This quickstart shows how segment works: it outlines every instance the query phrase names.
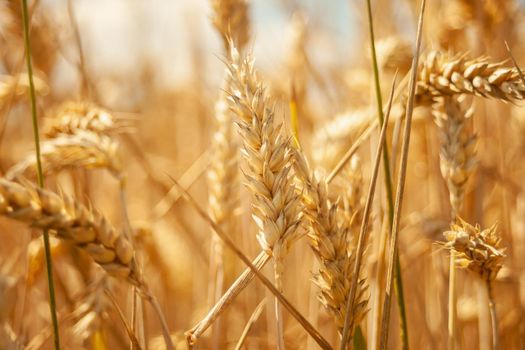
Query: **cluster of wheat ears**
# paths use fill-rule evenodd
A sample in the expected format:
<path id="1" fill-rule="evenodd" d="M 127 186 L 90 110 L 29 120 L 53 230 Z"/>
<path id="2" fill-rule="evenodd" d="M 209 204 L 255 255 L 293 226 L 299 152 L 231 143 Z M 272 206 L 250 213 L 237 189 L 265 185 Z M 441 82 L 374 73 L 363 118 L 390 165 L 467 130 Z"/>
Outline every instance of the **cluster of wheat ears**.
<path id="1" fill-rule="evenodd" d="M 36 1 L 17 0 L 0 4 L 1 66 L 6 73 L 0 80 L 0 228 L 0 350 L 31 349 L 281 349 L 521 349 L 525 344 L 525 221 L 524 150 L 525 114 L 519 104 L 525 99 L 525 77 L 518 66 L 524 48 L 517 38 L 525 11 L 513 0 L 405 0 L 349 1 L 363 12 L 363 46 L 356 64 L 322 68 L 313 55 L 320 30 L 298 1 L 281 1 L 290 15 L 291 41 L 283 68 L 273 77 L 256 67 L 252 48 L 257 38 L 249 0 L 210 0 L 208 20 L 221 43 L 220 52 L 207 59 L 221 61 L 221 86 L 204 86 L 202 52 L 194 48 L 195 80 L 177 91 L 160 91 L 153 81 L 151 65 L 145 65 L 136 81 L 121 80 L 123 85 L 140 84 L 142 93 L 129 112 L 117 112 L 105 98 L 111 91 L 92 76 L 75 13 L 74 1 L 67 1 L 67 19 L 73 35 L 65 40 Z M 60 98 L 50 78 L 59 56 L 70 56 L 68 49 L 79 59 L 66 58 L 78 71 L 78 92 Z M 415 29 L 410 34 L 392 12 L 398 6 Z M 59 40 L 72 41 L 65 51 Z"/>

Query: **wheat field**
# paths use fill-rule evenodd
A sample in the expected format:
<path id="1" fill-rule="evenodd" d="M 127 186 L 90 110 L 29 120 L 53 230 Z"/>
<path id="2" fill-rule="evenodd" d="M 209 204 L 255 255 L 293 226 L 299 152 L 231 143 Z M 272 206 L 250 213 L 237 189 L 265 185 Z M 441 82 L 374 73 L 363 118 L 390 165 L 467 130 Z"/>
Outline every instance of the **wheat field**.
<path id="1" fill-rule="evenodd" d="M 0 350 L 75 349 L 97 350 L 224 349 L 466 349 L 525 349 L 525 76 L 520 68 L 524 64 L 525 2 L 516 0 L 145 0 L 0 0 Z"/>

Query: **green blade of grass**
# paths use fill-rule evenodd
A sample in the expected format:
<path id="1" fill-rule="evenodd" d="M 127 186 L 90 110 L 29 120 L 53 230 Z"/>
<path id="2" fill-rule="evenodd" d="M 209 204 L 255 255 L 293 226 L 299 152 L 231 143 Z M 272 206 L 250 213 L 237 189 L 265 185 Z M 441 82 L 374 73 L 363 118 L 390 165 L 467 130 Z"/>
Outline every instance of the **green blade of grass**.
<path id="1" fill-rule="evenodd" d="M 22 0 L 23 29 L 24 33 L 24 41 L 26 56 L 27 71 L 29 83 L 33 130 L 36 154 L 37 174 L 38 183 L 39 187 L 43 187 L 44 183 L 40 153 L 40 145 L 38 125 L 36 103 L 36 97 L 33 79 L 29 25 L 29 13 L 27 4 L 27 0 Z M 54 346 L 55 350 L 60 349 L 58 321 L 56 307 L 55 289 L 54 286 L 52 265 L 51 252 L 48 232 L 44 229 L 43 234 L 45 258 L 49 293 L 49 303 L 54 335 Z"/>

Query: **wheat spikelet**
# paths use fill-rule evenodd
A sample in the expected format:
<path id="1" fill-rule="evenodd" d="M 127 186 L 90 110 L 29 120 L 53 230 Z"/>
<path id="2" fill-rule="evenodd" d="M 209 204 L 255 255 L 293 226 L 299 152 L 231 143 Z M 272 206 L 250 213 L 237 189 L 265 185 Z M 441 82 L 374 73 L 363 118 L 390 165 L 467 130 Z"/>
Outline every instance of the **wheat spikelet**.
<path id="1" fill-rule="evenodd" d="M 73 135 L 79 131 L 89 131 L 98 134 L 107 134 L 120 128 L 122 123 L 108 111 L 95 105 L 95 104 L 83 101 L 75 102 L 70 101 L 62 104 L 52 113 L 52 117 L 47 119 L 44 128 L 43 134 L 48 138 L 54 138 L 61 134 Z"/>
<path id="2" fill-rule="evenodd" d="M 41 143 L 41 154 L 43 170 L 45 174 L 55 173 L 63 169 L 79 167 L 86 168 L 106 168 L 117 178 L 122 178 L 122 163 L 118 152 L 119 148 L 119 144 L 111 138 L 107 136 L 81 130 L 77 130 L 75 134 L 71 135 L 59 135 L 55 138 Z M 36 164 L 36 160 L 34 156 L 28 156 L 26 159 L 18 163 L 8 170 L 5 177 L 10 180 L 25 175 L 35 174 Z"/>
<path id="3" fill-rule="evenodd" d="M 436 123 L 440 130 L 441 138 L 440 161 L 440 167 L 443 178 L 446 180 L 450 198 L 450 202 L 452 207 L 453 217 L 459 214 L 463 204 L 463 200 L 467 181 L 473 172 L 477 162 L 475 157 L 476 137 L 468 128 L 467 121 L 473 114 L 473 108 L 465 109 L 460 100 L 456 97 L 444 97 L 437 107 L 441 107 L 441 110 L 434 110 L 434 114 L 436 118 Z"/>
<path id="4" fill-rule="evenodd" d="M 226 53 L 230 47 L 229 39 L 233 40 L 233 44 L 239 49 L 245 47 L 248 42 L 250 35 L 250 25 L 247 0 L 211 0 L 211 4 L 213 9 L 213 14 L 212 21 L 216 29 L 221 35 Z"/>
<path id="5" fill-rule="evenodd" d="M 247 181 L 247 185 L 254 195 L 253 210 L 253 217 L 259 230 L 257 238 L 261 246 L 268 254 L 272 254 L 275 260 L 276 284 L 281 285 L 280 278 L 283 269 L 282 260 L 290 245 L 298 236 L 297 230 L 299 223 L 298 216 L 300 205 L 299 199 L 295 192 L 292 174 L 292 151 L 289 138 L 283 133 L 283 126 L 275 123 L 274 110 L 269 106 L 270 100 L 263 85 L 259 82 L 253 67 L 253 62 L 248 58 L 242 58 L 236 49 L 232 47 L 231 60 L 228 66 L 230 76 L 232 81 L 230 101 L 232 109 L 237 116 L 239 129 L 243 142 L 242 155 L 248 165 L 245 173 Z"/>
<path id="6" fill-rule="evenodd" d="M 346 215 L 339 215 L 338 211 L 342 209 L 339 201 L 333 202 L 329 199 L 327 184 L 324 180 L 318 180 L 312 175 L 307 162 L 303 155 L 297 152 L 295 166 L 297 176 L 301 187 L 302 201 L 305 209 L 304 213 L 307 224 L 307 233 L 311 247 L 320 264 L 318 272 L 314 274 L 313 282 L 320 288 L 319 300 L 334 318 L 340 335 L 343 329 L 345 319 L 347 300 L 349 293 L 352 274 L 354 270 L 356 242 Z M 349 333 L 353 335 L 355 328 L 366 314 L 366 308 L 368 301 L 366 296 L 368 287 L 364 279 L 360 279 L 358 283 L 354 308 L 351 313 Z"/>
<path id="7" fill-rule="evenodd" d="M 481 277 L 484 281 L 494 281 L 503 264 L 503 260 L 505 256 L 504 249 L 500 246 L 501 240 L 500 236 L 495 225 L 482 230 L 479 226 L 473 226 L 466 222 L 460 219 L 457 224 L 452 224 L 450 230 L 444 233 L 446 240 L 445 247 L 452 249 L 457 253 L 456 262 L 459 267 L 466 268 L 472 271 Z"/>
<path id="8" fill-rule="evenodd" d="M 60 196 L 50 191 L 38 188 L 29 184 L 23 185 L 0 178 L 0 214 L 41 229 L 49 230 L 56 234 L 58 238 L 70 240 L 79 248 L 89 254 L 95 262 L 105 269 L 111 275 L 122 278 L 126 278 L 131 282 L 138 285 L 142 283 L 138 276 L 134 263 L 134 251 L 132 245 L 124 235 L 113 228 L 104 217 L 94 211 L 87 208 L 77 201 L 65 196 Z"/>
<path id="9" fill-rule="evenodd" d="M 416 95 L 419 100 L 423 100 L 444 95 L 467 94 L 507 101 L 523 100 L 525 96 L 525 87 L 515 68 L 509 68 L 500 63 L 493 63 L 483 57 L 469 60 L 463 55 L 452 56 L 439 52 L 434 51 L 427 55 L 422 61 L 419 74 Z"/>

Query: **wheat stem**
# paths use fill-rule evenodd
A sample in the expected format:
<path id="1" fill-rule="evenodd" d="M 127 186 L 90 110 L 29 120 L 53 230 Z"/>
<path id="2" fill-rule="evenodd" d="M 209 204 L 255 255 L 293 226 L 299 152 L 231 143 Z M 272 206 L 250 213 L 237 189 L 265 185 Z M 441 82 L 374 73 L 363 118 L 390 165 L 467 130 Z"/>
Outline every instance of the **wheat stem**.
<path id="1" fill-rule="evenodd" d="M 342 350 L 346 349 L 348 342 L 350 326 L 351 315 L 354 309 L 354 301 L 358 285 L 360 272 L 365 246 L 365 234 L 367 233 L 368 229 L 369 216 L 372 202 L 374 197 L 377 178 L 378 177 L 379 165 L 382 153 L 385 145 L 386 130 L 387 128 L 391 109 L 397 73 L 393 81 L 389 100 L 388 104 L 386 117 L 382 125 L 372 174 L 369 189 L 365 206 L 357 245 L 355 262 L 351 285 L 347 301 L 346 312 L 340 348 Z"/>
<path id="2" fill-rule="evenodd" d="M 379 73 L 375 43 L 374 31 L 371 5 L 371 1 L 367 0 L 367 9 L 369 28 L 370 42 L 372 57 L 375 88 L 377 104 L 377 109 L 380 127 L 384 124 L 384 120 L 382 99 L 380 83 Z M 402 349 L 409 349 L 408 338 L 408 329 L 401 272 L 399 260 L 399 256 L 396 255 L 396 265 L 395 282 L 400 321 L 401 332 L 400 335 L 402 342 Z M 392 183 L 391 170 L 387 142 L 384 138 L 384 146 L 383 158 L 384 178 L 387 197 L 389 220 L 390 229 L 393 225 L 394 213 L 393 190 Z"/>
<path id="3" fill-rule="evenodd" d="M 455 291 L 456 289 L 456 269 L 455 254 L 453 250 L 451 250 L 449 260 L 450 264 L 449 269 L 449 273 L 448 310 L 448 349 L 451 350 L 455 349 L 456 333 L 456 316 L 457 312 L 456 308 L 457 296 Z"/>
<path id="4" fill-rule="evenodd" d="M 27 0 L 22 0 L 23 30 L 24 28 L 24 42 L 26 53 L 26 61 L 28 74 L 30 95 L 33 130 L 36 154 L 37 170 L 37 174 L 39 187 L 44 187 L 44 182 L 40 154 L 40 144 L 36 104 L 36 97 L 33 79 L 32 63 L 32 59 L 29 28 L 29 16 Z M 54 335 L 54 346 L 55 350 L 60 349 L 60 343 L 58 322 L 56 306 L 56 300 L 53 276 L 51 252 L 48 231 L 44 229 L 43 234 L 45 256 L 49 294 L 49 303 Z"/>
<path id="5" fill-rule="evenodd" d="M 426 0 L 422 0 L 417 33 L 416 47 L 412 64 L 412 72 L 409 87 L 409 95 L 407 103 L 405 122 L 404 135 L 401 153 L 401 161 L 399 171 L 396 196 L 394 218 L 392 225 L 391 232 L 389 258 L 389 265 L 387 274 L 386 289 L 383 311 L 383 313 L 380 342 L 380 349 L 384 350 L 387 346 L 390 316 L 391 297 L 393 276 L 395 270 L 397 250 L 397 244 L 403 197 L 406 177 L 406 173 L 411 130 L 412 116 L 414 108 L 415 91 L 417 78 L 419 55 L 421 44 L 421 37 L 424 13 Z"/>
<path id="6" fill-rule="evenodd" d="M 499 348 L 498 325 L 496 307 L 495 303 L 494 298 L 493 288 L 491 279 L 487 279 L 486 282 L 490 313 L 491 317 L 492 333 L 492 350 L 498 350 Z"/>

